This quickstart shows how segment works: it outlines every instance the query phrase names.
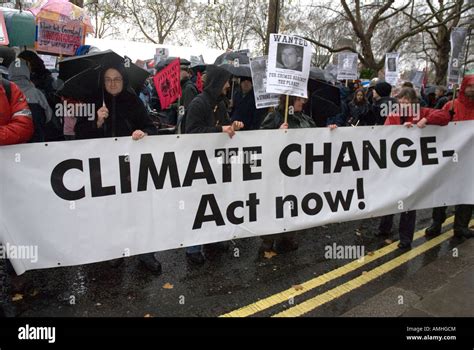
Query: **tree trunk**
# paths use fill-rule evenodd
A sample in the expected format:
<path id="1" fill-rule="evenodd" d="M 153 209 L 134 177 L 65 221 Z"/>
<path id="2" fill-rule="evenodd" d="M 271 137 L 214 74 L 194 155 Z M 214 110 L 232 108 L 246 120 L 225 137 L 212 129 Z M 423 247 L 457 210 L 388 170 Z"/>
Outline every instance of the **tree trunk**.
<path id="1" fill-rule="evenodd" d="M 445 26 L 441 26 L 438 28 L 437 39 L 439 45 L 437 49 L 437 59 L 435 81 L 435 85 L 446 85 L 447 81 L 447 72 L 449 63 L 450 47 L 450 33 Z"/>
<path id="2" fill-rule="evenodd" d="M 269 47 L 269 42 L 270 34 L 273 33 L 278 33 L 279 21 L 279 13 L 280 1 L 278 0 L 270 0 L 269 3 L 268 17 L 267 30 L 265 46 L 265 55 L 268 55 Z"/>

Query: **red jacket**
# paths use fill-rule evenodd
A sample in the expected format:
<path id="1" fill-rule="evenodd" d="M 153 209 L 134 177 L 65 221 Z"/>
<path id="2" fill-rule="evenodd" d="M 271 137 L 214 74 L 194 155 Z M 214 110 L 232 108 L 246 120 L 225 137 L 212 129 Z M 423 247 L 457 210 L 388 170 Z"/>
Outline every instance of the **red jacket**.
<path id="1" fill-rule="evenodd" d="M 450 120 L 450 116 L 448 112 L 444 110 L 441 110 L 429 108 L 420 108 L 420 120 L 426 118 L 428 122 L 427 125 L 436 125 L 443 126 L 448 124 Z M 384 125 L 402 125 L 401 118 L 398 116 L 390 115 L 392 116 L 387 117 Z M 412 117 L 405 118 L 405 122 L 410 122 L 416 125 L 417 121 Z"/>
<path id="2" fill-rule="evenodd" d="M 10 82 L 11 90 L 11 97 L 9 102 L 4 88 L 0 81 L 0 145 L 10 145 L 28 142 L 31 138 L 34 132 L 34 128 L 31 111 L 28 106 L 26 98 L 17 85 Z"/>
<path id="3" fill-rule="evenodd" d="M 474 101 L 468 99 L 465 95 L 465 89 L 468 84 L 474 84 L 474 75 L 466 75 L 463 80 L 461 86 L 459 93 L 459 97 L 454 101 L 454 114 L 453 121 L 474 120 Z M 448 111 L 451 109 L 453 102 L 449 101 L 443 108 L 444 110 Z"/>

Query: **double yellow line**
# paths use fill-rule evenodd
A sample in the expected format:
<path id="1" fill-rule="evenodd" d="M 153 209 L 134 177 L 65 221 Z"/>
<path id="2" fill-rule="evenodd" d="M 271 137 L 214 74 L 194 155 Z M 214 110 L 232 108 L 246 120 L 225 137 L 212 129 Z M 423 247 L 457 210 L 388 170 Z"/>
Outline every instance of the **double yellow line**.
<path id="1" fill-rule="evenodd" d="M 274 317 L 293 317 L 300 316 L 359 287 L 390 271 L 441 243 L 452 236 L 452 230 L 432 239 L 400 256 L 369 271 L 356 278 L 326 292 L 316 296 L 273 316 Z M 220 316 L 221 317 L 246 317 L 263 311 L 276 305 L 287 302 L 293 298 L 356 270 L 363 266 L 372 262 L 396 250 L 398 242 L 393 243 L 366 255 L 363 259 L 353 261 L 343 266 L 312 279 L 299 285 L 297 289 L 291 288 L 265 298 L 246 306 Z M 424 236 L 425 229 L 415 232 L 414 241 Z M 450 224 L 454 221 L 454 216 L 450 216 L 443 225 L 444 227 Z"/>

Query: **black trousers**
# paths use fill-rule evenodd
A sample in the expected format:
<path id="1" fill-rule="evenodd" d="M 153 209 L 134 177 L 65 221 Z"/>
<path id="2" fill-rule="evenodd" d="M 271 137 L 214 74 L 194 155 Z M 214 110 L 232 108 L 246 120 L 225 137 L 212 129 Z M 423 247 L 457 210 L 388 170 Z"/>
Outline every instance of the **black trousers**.
<path id="1" fill-rule="evenodd" d="M 436 207 L 438 208 L 433 208 L 432 214 L 433 224 L 442 225 L 446 219 L 447 215 L 446 216 L 447 207 Z"/>
<path id="2" fill-rule="evenodd" d="M 474 209 L 474 205 L 457 205 L 455 208 L 455 216 L 453 229 L 455 233 L 468 230 L 469 223 L 471 219 L 473 210 Z"/>
<path id="3" fill-rule="evenodd" d="M 415 229 L 416 219 L 416 211 L 409 211 L 401 213 L 399 225 L 399 236 L 401 244 L 412 244 Z M 383 233 L 389 233 L 392 228 L 394 215 L 388 215 L 382 217 L 379 227 L 379 231 Z"/>

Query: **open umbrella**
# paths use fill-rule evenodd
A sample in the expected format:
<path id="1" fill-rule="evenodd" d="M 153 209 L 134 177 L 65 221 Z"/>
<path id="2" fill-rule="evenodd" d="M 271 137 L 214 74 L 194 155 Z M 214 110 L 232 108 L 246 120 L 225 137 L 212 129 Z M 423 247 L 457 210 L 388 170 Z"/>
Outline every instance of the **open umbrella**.
<path id="1" fill-rule="evenodd" d="M 62 22 L 79 21 L 86 26 L 86 33 L 93 33 L 94 29 L 92 25 L 89 17 L 84 9 L 75 5 L 67 0 L 41 0 L 34 4 L 29 10 L 37 19 L 44 19 L 56 22 Z"/>
<path id="2" fill-rule="evenodd" d="M 64 96 L 79 99 L 77 100 L 89 101 L 97 99 L 97 95 L 100 90 L 100 76 L 104 68 L 110 65 L 123 65 L 129 81 L 130 87 L 137 93 L 141 90 L 146 79 L 150 76 L 149 72 L 133 64 L 130 59 L 123 58 L 111 50 L 70 58 L 65 59 L 59 63 L 59 77 L 64 83 L 62 87 L 58 90 L 58 94 Z"/>
<path id="3" fill-rule="evenodd" d="M 315 121 L 318 127 L 326 126 L 326 122 L 327 118 L 335 115 L 341 113 L 341 106 L 340 108 L 341 101 L 339 88 L 319 79 L 312 79 L 311 76 L 308 83 L 309 97 L 309 102 L 306 106 L 306 111 Z"/>
<path id="4" fill-rule="evenodd" d="M 237 65 L 231 64 L 223 64 L 219 66 L 232 74 L 233 75 L 239 77 L 251 77 L 251 73 L 250 64 L 241 64 Z"/>
<path id="5" fill-rule="evenodd" d="M 5 19 L 5 24 L 9 39 L 9 46 L 27 46 L 31 47 L 34 46 L 36 29 L 34 16 L 30 12 L 26 11 L 14 10 L 16 9 L 1 8 L 0 10 L 2 11 Z"/>
<path id="6" fill-rule="evenodd" d="M 123 65 L 125 70 L 127 73 L 130 85 L 136 92 L 140 91 L 145 80 L 150 76 L 149 72 L 132 63 L 131 59 L 122 57 L 113 51 L 109 50 L 80 56 L 67 58 L 59 62 L 59 74 L 58 78 L 65 82 L 78 74 L 91 68 L 99 68 L 99 70 L 111 64 L 116 65 Z"/>
<path id="7" fill-rule="evenodd" d="M 214 64 L 219 66 L 225 64 L 232 64 L 234 63 L 236 59 L 238 59 L 239 65 L 246 64 L 250 64 L 250 60 L 247 54 L 240 52 L 234 52 L 230 51 L 232 52 L 227 52 L 223 54 L 216 58 Z"/>

